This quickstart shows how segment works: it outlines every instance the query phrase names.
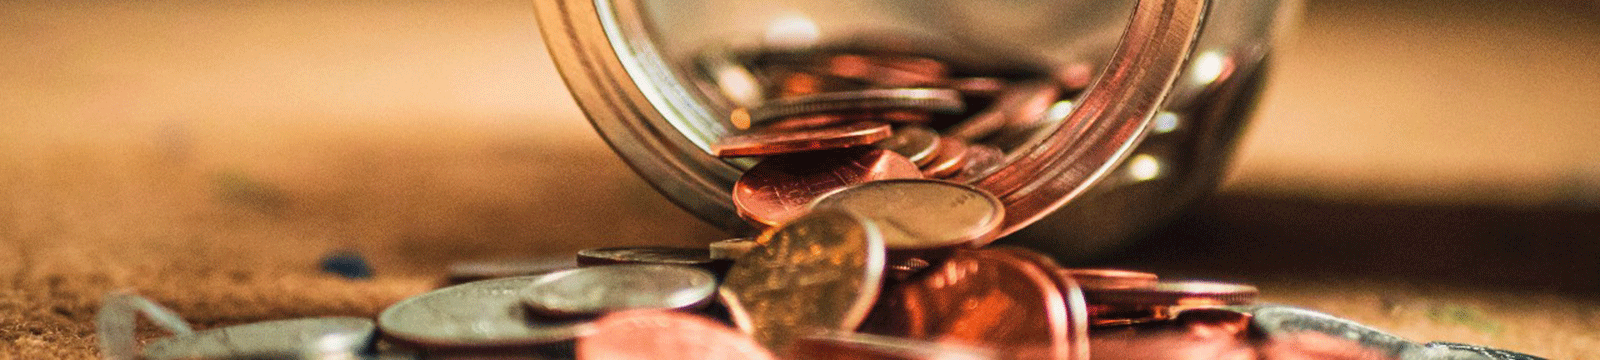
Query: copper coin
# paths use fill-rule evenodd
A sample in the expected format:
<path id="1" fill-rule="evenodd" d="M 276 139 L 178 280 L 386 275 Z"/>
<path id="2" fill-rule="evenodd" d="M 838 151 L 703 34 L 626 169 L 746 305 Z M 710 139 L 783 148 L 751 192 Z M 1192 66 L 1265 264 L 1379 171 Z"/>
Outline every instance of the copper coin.
<path id="1" fill-rule="evenodd" d="M 716 276 L 705 270 L 688 266 L 649 264 L 626 264 L 618 265 L 585 267 L 541 275 L 527 287 L 520 290 L 523 304 L 540 316 L 565 318 L 596 315 L 607 312 L 637 309 L 661 309 L 684 310 L 697 308 L 709 303 L 716 289 Z"/>
<path id="2" fill-rule="evenodd" d="M 933 178 L 945 178 L 957 174 L 967 162 L 968 147 L 964 141 L 950 137 L 945 137 L 940 140 L 933 160 L 928 165 L 923 167 L 922 171 L 925 176 Z"/>
<path id="3" fill-rule="evenodd" d="M 452 263 L 449 267 L 448 284 L 453 285 L 489 279 L 519 276 L 535 275 L 575 268 L 579 266 L 572 256 L 552 256 L 535 258 L 472 261 Z"/>
<path id="4" fill-rule="evenodd" d="M 945 131 L 946 135 L 965 140 L 974 140 L 984 138 L 1003 128 L 1012 127 L 1024 127 L 1039 122 L 1053 105 L 1060 100 L 1062 91 L 1059 85 L 1047 80 L 1034 80 L 1014 84 L 1001 93 L 989 109 Z"/>
<path id="5" fill-rule="evenodd" d="M 835 112 L 878 111 L 895 109 L 904 110 L 917 110 L 941 113 L 959 113 L 965 110 L 965 105 L 958 92 L 948 89 L 924 88 L 893 88 L 826 92 L 817 94 L 774 99 L 760 106 L 749 109 L 751 120 L 756 123 L 763 123 L 772 120 L 798 115 Z"/>
<path id="6" fill-rule="evenodd" d="M 994 350 L 957 344 L 922 341 L 903 338 L 857 333 L 824 333 L 803 338 L 795 342 L 790 351 L 790 358 L 798 360 L 984 360 L 999 359 Z"/>
<path id="7" fill-rule="evenodd" d="M 769 360 L 776 359 L 771 353 L 747 336 L 706 318 L 688 314 L 663 311 L 637 310 L 609 314 L 594 322 L 594 333 L 578 339 L 576 346 L 576 359 L 585 360 L 643 359 L 656 360 Z"/>
<path id="8" fill-rule="evenodd" d="M 1086 360 L 1085 333 L 1076 333 L 1068 304 L 1055 279 L 1053 261 L 1034 253 L 1004 247 L 968 250 L 959 250 L 925 275 L 894 286 L 883 295 L 868 322 L 863 327 L 863 332 L 923 340 L 968 344 L 1012 351 L 1025 351 L 1022 357 L 1064 360 Z"/>
<path id="9" fill-rule="evenodd" d="M 987 97 L 994 97 L 1001 93 L 1008 85 L 1006 81 L 1002 79 L 990 77 L 969 77 L 967 78 L 960 78 L 948 79 L 941 84 L 941 87 L 946 87 L 954 89 L 966 96 Z"/>
<path id="10" fill-rule="evenodd" d="M 831 57 L 827 65 L 827 71 L 832 75 L 846 78 L 857 79 L 882 86 L 900 87 L 909 86 L 923 86 L 935 84 L 943 80 L 948 70 L 942 62 L 926 58 L 903 56 L 876 56 L 845 54 Z"/>
<path id="11" fill-rule="evenodd" d="M 958 182 L 966 182 L 986 176 L 1005 165 L 1006 156 L 1002 149 L 982 144 L 969 144 L 966 155 L 967 159 L 960 170 L 950 180 Z"/>
<path id="12" fill-rule="evenodd" d="M 853 122 L 873 121 L 878 120 L 873 114 L 865 112 L 853 113 L 830 113 L 799 115 L 775 120 L 762 124 L 761 131 L 789 131 L 822 128 L 841 125 Z"/>
<path id="13" fill-rule="evenodd" d="M 1158 278 L 1156 274 L 1134 271 L 1114 269 L 1061 269 L 1058 274 L 1075 280 L 1078 284 L 1086 289 L 1115 289 L 1153 287 L 1157 284 Z"/>
<path id="14" fill-rule="evenodd" d="M 1197 281 L 1159 281 L 1154 286 L 1126 288 L 1085 288 L 1086 296 L 1089 302 L 1094 304 L 1180 306 L 1185 307 L 1243 305 L 1253 303 L 1259 293 L 1255 287 L 1241 284 Z"/>
<path id="15" fill-rule="evenodd" d="M 637 247 L 618 247 L 585 249 L 577 252 L 576 261 L 579 266 L 611 265 L 620 264 L 650 264 L 675 265 L 707 268 L 717 261 L 711 258 L 708 249 L 702 248 L 690 248 L 647 246 Z"/>
<path id="16" fill-rule="evenodd" d="M 840 209 L 863 216 L 874 221 L 884 233 L 886 247 L 891 250 L 945 249 L 985 244 L 993 238 L 1004 218 L 1004 204 L 987 192 L 965 185 L 936 180 L 904 179 L 875 181 L 859 184 L 822 196 L 811 207 L 815 209 Z"/>
<path id="17" fill-rule="evenodd" d="M 712 259 L 727 260 L 735 260 L 754 250 L 759 244 L 752 238 L 735 238 L 714 242 L 708 245 L 708 254 Z"/>
<path id="18" fill-rule="evenodd" d="M 890 125 L 874 122 L 861 122 L 832 127 L 794 131 L 757 131 L 745 134 L 725 137 L 712 146 L 713 154 L 720 157 L 764 156 L 869 145 L 889 137 L 892 133 Z"/>
<path id="19" fill-rule="evenodd" d="M 905 126 L 896 130 L 892 136 L 877 144 L 878 147 L 893 151 L 904 156 L 918 166 L 925 166 L 935 160 L 935 154 L 939 147 L 940 139 L 939 134 L 933 130 L 922 126 Z"/>
<path id="20" fill-rule="evenodd" d="M 803 213 L 816 197 L 852 185 L 871 181 L 889 179 L 921 178 L 922 174 L 912 162 L 893 152 L 875 148 L 861 148 L 768 157 L 745 172 L 734 185 L 732 199 L 740 215 L 755 222 L 770 226 L 779 225 Z"/>
<path id="21" fill-rule="evenodd" d="M 795 339 L 817 331 L 849 331 L 859 326 L 871 308 L 882 284 L 885 260 L 882 235 L 871 221 L 846 212 L 831 210 L 818 210 L 797 218 L 783 226 L 770 229 L 756 240 L 763 245 L 738 260 L 728 273 L 718 292 L 735 324 L 771 350 L 784 351 Z"/>

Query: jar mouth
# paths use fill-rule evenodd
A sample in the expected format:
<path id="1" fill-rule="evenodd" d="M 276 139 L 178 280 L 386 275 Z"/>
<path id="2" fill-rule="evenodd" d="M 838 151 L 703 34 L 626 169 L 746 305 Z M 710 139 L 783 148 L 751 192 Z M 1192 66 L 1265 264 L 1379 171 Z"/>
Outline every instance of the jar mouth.
<path id="1" fill-rule="evenodd" d="M 723 135 L 737 130 L 725 117 L 734 106 L 729 100 L 706 96 L 657 48 L 650 24 L 637 0 L 538 0 L 537 4 L 540 26 L 553 57 L 575 98 L 608 143 L 638 172 L 670 199 L 706 220 L 731 231 L 746 232 L 752 228 L 739 217 L 728 193 L 751 159 L 722 159 L 711 155 L 711 145 Z M 1097 77 L 1056 121 L 1007 153 L 1001 166 L 967 182 L 999 197 L 1007 208 L 1002 234 L 1009 234 L 1039 219 L 1087 191 L 1117 166 L 1143 140 L 1146 128 L 1172 88 L 1196 41 L 1207 0 L 1138 0 L 1118 46 Z"/>

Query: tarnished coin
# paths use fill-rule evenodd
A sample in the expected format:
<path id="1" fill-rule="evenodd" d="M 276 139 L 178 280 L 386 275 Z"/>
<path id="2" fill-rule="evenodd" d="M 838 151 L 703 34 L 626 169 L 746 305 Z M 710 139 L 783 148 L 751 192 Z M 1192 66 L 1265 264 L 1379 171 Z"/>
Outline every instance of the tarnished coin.
<path id="1" fill-rule="evenodd" d="M 760 106 L 748 109 L 751 121 L 758 124 L 777 119 L 799 115 L 822 113 L 873 111 L 896 109 L 917 110 L 940 113 L 959 113 L 965 110 L 965 105 L 957 91 L 948 89 L 924 88 L 898 88 L 894 89 L 873 89 L 850 91 L 838 91 L 774 99 Z"/>
<path id="2" fill-rule="evenodd" d="M 905 126 L 896 130 L 892 136 L 877 144 L 878 147 L 900 154 L 918 166 L 924 166 L 932 162 L 940 141 L 938 133 L 931 129 L 919 126 Z"/>
<path id="3" fill-rule="evenodd" d="M 878 224 L 884 235 L 886 248 L 892 250 L 934 249 L 987 244 L 998 230 L 1004 217 L 1004 206 L 998 199 L 984 191 L 969 186 L 936 180 L 909 179 L 877 181 L 859 184 L 818 198 L 812 207 L 816 209 L 840 209 L 864 216 Z"/>
<path id="4" fill-rule="evenodd" d="M 709 250 L 702 248 L 690 248 L 647 246 L 637 247 L 618 247 L 585 249 L 578 252 L 576 257 L 577 263 L 581 266 L 611 265 L 620 264 L 653 264 L 691 266 L 704 268 L 717 261 L 710 257 Z"/>
<path id="5" fill-rule="evenodd" d="M 550 256 L 537 258 L 472 261 L 452 263 L 449 267 L 448 284 L 453 285 L 489 279 L 519 276 L 537 275 L 557 271 L 575 268 L 579 265 L 572 256 Z"/>
<path id="6" fill-rule="evenodd" d="M 688 266 L 644 264 L 625 264 L 587 267 L 541 275 L 522 291 L 523 303 L 537 314 L 552 317 L 569 317 L 595 315 L 607 312 L 636 309 L 661 309 L 678 310 L 695 308 L 708 304 L 716 290 L 716 277 L 708 271 Z"/>
<path id="7" fill-rule="evenodd" d="M 890 125 L 876 122 L 859 122 L 839 126 L 789 131 L 756 131 L 744 134 L 725 137 L 711 147 L 714 155 L 721 157 L 765 156 L 801 152 L 864 146 L 880 141 L 890 136 L 892 132 Z"/>
<path id="8" fill-rule="evenodd" d="M 733 202 L 741 215 L 749 220 L 769 226 L 781 224 L 801 214 L 816 197 L 851 185 L 878 180 L 891 179 L 920 178 L 922 174 L 913 163 L 896 153 L 878 148 L 860 148 L 769 157 L 747 170 L 734 185 L 732 195 Z"/>
<path id="9" fill-rule="evenodd" d="M 1177 306 L 1189 307 L 1243 305 L 1252 303 L 1260 292 L 1254 287 L 1249 285 L 1217 282 L 1193 281 L 1160 281 L 1152 286 L 1120 288 L 1085 288 L 1085 295 L 1088 301 L 1093 304 L 1126 305 Z"/>
<path id="10" fill-rule="evenodd" d="M 775 359 L 771 353 L 745 335 L 711 320 L 694 315 L 663 311 L 636 310 L 609 314 L 596 321 L 594 333 L 579 339 L 576 348 L 577 359 L 586 360 L 769 360 Z"/>
<path id="11" fill-rule="evenodd" d="M 1159 278 L 1156 274 L 1134 271 L 1114 269 L 1063 269 L 1058 272 L 1058 275 L 1072 278 L 1081 286 L 1086 289 L 1115 289 L 1153 287 L 1157 284 Z"/>
<path id="12" fill-rule="evenodd" d="M 795 342 L 790 352 L 790 358 L 798 360 L 990 360 L 999 358 L 994 350 L 957 344 L 933 342 L 858 333 L 823 333 L 802 338 Z"/>
<path id="13" fill-rule="evenodd" d="M 144 359 L 188 359 L 295 358 L 311 349 L 320 351 L 353 354 L 370 347 L 376 331 L 370 319 L 350 317 L 324 317 L 262 322 L 200 331 L 195 333 L 158 339 L 143 348 Z"/>
<path id="14" fill-rule="evenodd" d="M 522 302 L 521 291 L 542 278 L 538 276 L 525 276 L 478 281 L 439 289 L 403 300 L 384 310 L 378 317 L 378 325 L 385 337 L 398 342 L 429 348 L 507 348 L 539 345 L 571 340 L 591 330 L 591 324 L 583 321 L 558 321 L 530 319 Z"/>
<path id="15" fill-rule="evenodd" d="M 924 340 L 968 344 L 1027 353 L 1018 358 L 1069 360 L 1087 360 L 1087 333 L 1075 330 L 1072 311 L 1054 276 L 1055 266 L 1047 257 L 1022 250 L 1006 248 L 957 250 L 941 264 L 921 276 L 896 285 L 887 290 L 863 327 L 862 332 Z"/>
<path id="16" fill-rule="evenodd" d="M 752 238 L 734 238 L 715 242 L 709 244 L 709 256 L 714 259 L 725 260 L 735 260 L 754 250 L 759 244 Z"/>
<path id="17" fill-rule="evenodd" d="M 953 176 L 959 173 L 968 161 L 969 146 L 963 141 L 949 137 L 944 137 L 939 141 L 938 146 L 932 160 L 921 169 L 924 175 L 931 178 L 945 178 Z"/>
<path id="18" fill-rule="evenodd" d="M 771 350 L 785 351 L 795 339 L 817 331 L 850 331 L 859 326 L 877 297 L 885 266 L 885 254 L 882 235 L 871 221 L 843 211 L 819 210 L 799 217 L 780 227 L 770 229 L 757 240 L 762 245 L 736 262 L 726 276 L 718 292 L 736 325 Z"/>

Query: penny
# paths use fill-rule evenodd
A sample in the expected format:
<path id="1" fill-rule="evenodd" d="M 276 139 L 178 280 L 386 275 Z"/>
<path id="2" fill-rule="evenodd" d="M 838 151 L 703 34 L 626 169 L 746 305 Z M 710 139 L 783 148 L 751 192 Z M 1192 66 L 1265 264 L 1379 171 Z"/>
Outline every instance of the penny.
<path id="1" fill-rule="evenodd" d="M 550 256 L 548 257 L 473 261 L 452 263 L 449 267 L 447 283 L 453 285 L 489 279 L 519 276 L 537 275 L 557 271 L 575 268 L 579 265 L 572 256 Z"/>
<path id="2" fill-rule="evenodd" d="M 711 320 L 693 315 L 664 311 L 634 310 L 605 315 L 594 323 L 595 330 L 592 334 L 578 339 L 576 347 L 577 360 L 643 359 L 664 360 L 769 360 L 776 359 L 771 353 L 745 335 Z"/>
<path id="3" fill-rule="evenodd" d="M 1160 281 L 1152 286 L 1124 288 L 1085 288 L 1085 295 L 1089 302 L 1096 304 L 1177 306 L 1190 307 L 1240 305 L 1252 303 L 1259 293 L 1255 287 L 1241 284 L 1197 281 Z"/>
<path id="4" fill-rule="evenodd" d="M 857 79 L 884 86 L 925 86 L 937 83 L 945 77 L 948 70 L 942 62 L 925 58 L 905 56 L 873 56 L 849 54 L 835 55 L 828 59 L 827 70 L 831 75 L 847 78 Z"/>
<path id="5" fill-rule="evenodd" d="M 576 261 L 579 266 L 587 266 L 625 264 L 654 264 L 702 267 L 708 266 L 716 261 L 710 257 L 709 250 L 704 248 L 690 248 L 647 246 L 623 247 L 597 248 L 580 250 L 576 256 Z"/>
<path id="6" fill-rule="evenodd" d="M 917 110 L 940 113 L 960 113 L 966 109 L 958 91 L 948 89 L 928 88 L 896 88 L 894 89 L 872 89 L 848 91 L 837 91 L 775 99 L 770 100 L 762 105 L 749 109 L 749 114 L 753 123 L 762 123 L 776 119 L 799 115 L 820 113 L 872 111 L 897 109 L 902 110 Z"/>
<path id="7" fill-rule="evenodd" d="M 541 275 L 527 287 L 521 290 L 522 302 L 537 314 L 552 317 L 570 317 L 595 315 L 607 312 L 636 309 L 658 309 L 681 310 L 696 308 L 708 303 L 716 291 L 716 277 L 708 271 L 687 266 L 643 264 L 628 264 L 586 267 Z"/>
<path id="8" fill-rule="evenodd" d="M 822 128 L 841 125 L 853 122 L 874 120 L 871 114 L 865 113 L 827 113 L 823 114 L 816 114 L 798 115 L 771 121 L 762 125 L 761 130 L 768 131 L 791 131 Z"/>
<path id="9" fill-rule="evenodd" d="M 733 186 L 732 199 L 740 215 L 754 222 L 768 226 L 776 226 L 800 215 L 816 197 L 855 184 L 878 180 L 891 179 L 920 178 L 922 174 L 912 162 L 893 152 L 875 148 L 861 148 L 768 157 L 745 172 Z"/>
<path id="10" fill-rule="evenodd" d="M 1068 302 L 1054 279 L 1052 261 L 1038 254 L 1006 248 L 990 248 L 957 251 L 925 275 L 894 286 L 885 292 L 861 332 L 923 340 L 969 344 L 1013 351 L 1025 350 L 1029 358 L 1068 360 L 1087 360 L 1086 333 L 1075 331 Z"/>
<path id="11" fill-rule="evenodd" d="M 970 77 L 966 78 L 960 78 L 948 79 L 941 84 L 941 86 L 954 89 L 966 96 L 987 97 L 994 97 L 1001 93 L 1008 85 L 1006 81 L 1002 79 L 990 77 Z"/>
<path id="12" fill-rule="evenodd" d="M 959 172 L 967 161 L 969 147 L 961 140 L 950 137 L 945 137 L 940 140 L 933 160 L 927 165 L 923 167 L 923 174 L 928 177 L 937 178 L 943 178 L 955 175 Z"/>
<path id="13" fill-rule="evenodd" d="M 754 250 L 758 245 L 753 238 L 734 238 L 715 242 L 709 244 L 709 256 L 714 259 L 725 260 L 732 260 L 737 259 Z"/>
<path id="14" fill-rule="evenodd" d="M 526 306 L 522 305 L 522 290 L 541 279 L 538 275 L 478 281 L 439 289 L 403 300 L 384 310 L 378 317 L 378 325 L 385 337 L 397 342 L 429 348 L 504 348 L 533 346 L 571 340 L 591 330 L 591 324 L 583 321 L 555 321 L 530 319 L 526 314 Z"/>
<path id="15" fill-rule="evenodd" d="M 1059 85 L 1047 80 L 1036 80 L 1016 83 L 1008 87 L 999 95 L 992 106 L 983 112 L 946 130 L 946 135 L 964 140 L 974 140 L 986 137 L 1004 128 L 1011 127 L 1024 127 L 1038 122 L 1061 97 L 1062 91 Z"/>
<path id="16" fill-rule="evenodd" d="M 890 150 L 902 155 L 918 166 L 925 166 L 933 161 L 935 152 L 939 148 L 940 140 L 938 133 L 931 129 L 920 126 L 905 126 L 898 129 L 888 138 L 878 143 L 878 147 Z"/>
<path id="17" fill-rule="evenodd" d="M 1117 289 L 1151 287 L 1156 285 L 1158 278 L 1156 274 L 1134 271 L 1114 269 L 1063 269 L 1058 272 L 1059 275 L 1072 278 L 1081 286 L 1086 289 Z"/>
<path id="18" fill-rule="evenodd" d="M 889 137 L 892 132 L 889 125 L 875 122 L 859 122 L 839 126 L 791 131 L 755 131 L 741 135 L 727 136 L 711 147 L 715 156 L 723 157 L 763 156 L 870 145 Z"/>
<path id="19" fill-rule="evenodd" d="M 871 219 L 884 232 L 885 246 L 891 250 L 935 249 L 986 244 L 993 239 L 1004 217 L 1004 206 L 998 199 L 984 191 L 969 186 L 938 180 L 902 179 L 877 181 L 858 184 L 818 198 L 811 208 L 818 209 L 842 209 Z"/>
<path id="20" fill-rule="evenodd" d="M 882 235 L 871 221 L 843 211 L 819 210 L 799 217 L 780 227 L 769 229 L 756 240 L 763 245 L 736 261 L 718 291 L 735 324 L 771 350 L 785 351 L 796 338 L 818 331 L 850 331 L 859 326 L 876 299 L 882 282 L 885 265 L 885 254 Z"/>
<path id="21" fill-rule="evenodd" d="M 143 348 L 143 358 L 152 360 L 172 359 L 276 358 L 282 356 L 295 356 L 311 350 L 322 352 L 351 354 L 360 352 L 370 346 L 374 338 L 375 328 L 372 321 L 364 318 L 346 317 L 322 317 L 261 322 L 206 330 L 194 333 L 158 339 Z"/>
<path id="22" fill-rule="evenodd" d="M 823 333 L 802 338 L 796 341 L 790 350 L 790 358 L 798 360 L 980 360 L 999 359 L 994 350 L 956 344 L 914 340 L 902 338 L 856 333 Z"/>

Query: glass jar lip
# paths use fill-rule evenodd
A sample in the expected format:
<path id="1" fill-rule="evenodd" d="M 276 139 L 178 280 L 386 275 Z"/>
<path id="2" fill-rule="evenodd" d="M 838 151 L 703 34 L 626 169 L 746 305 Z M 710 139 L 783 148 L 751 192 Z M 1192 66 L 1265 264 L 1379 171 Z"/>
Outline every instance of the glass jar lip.
<path id="1" fill-rule="evenodd" d="M 729 193 L 741 170 L 707 151 L 715 135 L 707 129 L 728 128 L 703 100 L 696 96 L 655 49 L 636 0 L 535 0 L 538 19 L 548 48 L 569 89 L 599 133 L 626 162 L 668 198 L 705 220 L 727 230 L 743 233 L 752 228 L 737 215 Z M 1015 150 L 1005 165 L 970 184 L 993 193 L 1005 203 L 1007 216 L 1000 235 L 1009 234 L 1041 218 L 1084 193 L 1111 172 L 1142 141 L 1151 120 L 1170 92 L 1198 39 L 1209 0 L 1139 0 L 1111 59 L 1058 126 L 1031 146 Z"/>

